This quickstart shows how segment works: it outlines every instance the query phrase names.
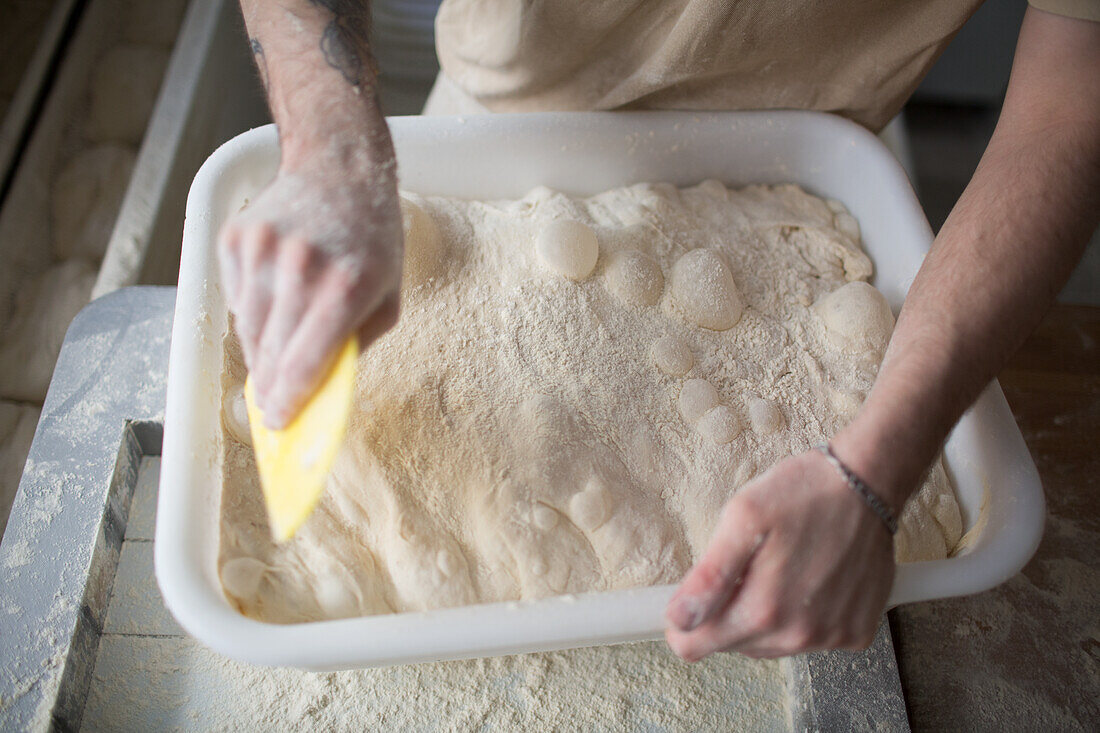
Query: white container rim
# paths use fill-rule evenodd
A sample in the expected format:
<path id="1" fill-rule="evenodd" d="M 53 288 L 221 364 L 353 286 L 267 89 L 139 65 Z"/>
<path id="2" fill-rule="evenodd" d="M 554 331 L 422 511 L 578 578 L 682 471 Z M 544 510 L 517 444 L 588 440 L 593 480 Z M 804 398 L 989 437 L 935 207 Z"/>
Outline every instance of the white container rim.
<path id="1" fill-rule="evenodd" d="M 328 670 L 518 653 L 661 638 L 664 607 L 674 588 L 667 586 L 289 625 L 268 624 L 240 615 L 225 598 L 217 574 L 221 477 L 220 376 L 227 315 L 216 272 L 214 245 L 219 224 L 270 180 L 278 166 L 277 131 L 270 125 L 241 134 L 215 151 L 197 173 L 189 194 L 171 350 L 155 545 L 155 570 L 166 605 L 184 629 L 217 652 L 251 663 Z M 518 197 L 540 184 L 582 196 L 645 180 L 690 185 L 712 177 L 730 185 L 794 182 L 817 194 L 843 201 L 861 224 L 865 246 L 877 266 L 874 281 L 897 311 L 933 235 L 902 168 L 876 136 L 848 121 L 828 114 L 800 111 L 754 112 L 664 112 L 552 113 L 390 119 L 404 189 L 423 194 L 488 199 Z M 1038 474 L 1000 389 L 994 381 L 960 421 L 944 450 L 969 533 L 966 552 L 945 560 L 900 565 L 889 600 L 890 605 L 974 593 L 995 586 L 1017 573 L 1036 550 L 1043 529 L 1044 505 Z"/>

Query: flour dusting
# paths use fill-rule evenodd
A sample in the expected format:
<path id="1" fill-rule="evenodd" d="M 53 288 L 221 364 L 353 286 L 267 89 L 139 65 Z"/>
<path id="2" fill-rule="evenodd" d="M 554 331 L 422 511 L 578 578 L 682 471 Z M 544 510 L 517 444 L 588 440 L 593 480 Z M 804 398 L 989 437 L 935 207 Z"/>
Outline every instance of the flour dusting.
<path id="1" fill-rule="evenodd" d="M 858 227 L 841 204 L 819 199 L 792 185 L 731 190 L 713 180 L 688 189 L 644 183 L 581 199 L 539 187 L 518 201 L 482 202 L 406 195 L 407 260 L 416 274 L 404 283 L 401 321 L 359 359 L 356 403 L 347 440 L 318 509 L 293 540 L 278 546 L 271 542 L 250 447 L 232 438 L 226 440 L 220 566 L 232 569 L 229 597 L 246 614 L 272 622 L 294 622 L 532 598 L 677 582 L 707 544 L 722 507 L 734 491 L 779 460 L 830 438 L 852 418 L 873 382 L 894 322 L 884 297 L 867 284 L 872 264 L 860 247 Z M 962 519 L 946 476 L 938 462 L 902 517 L 895 552 L 901 561 L 944 558 L 959 539 Z M 237 396 L 245 375 L 234 339 L 227 338 L 226 397 Z M 225 399 L 228 434 L 239 435 L 239 406 Z"/>

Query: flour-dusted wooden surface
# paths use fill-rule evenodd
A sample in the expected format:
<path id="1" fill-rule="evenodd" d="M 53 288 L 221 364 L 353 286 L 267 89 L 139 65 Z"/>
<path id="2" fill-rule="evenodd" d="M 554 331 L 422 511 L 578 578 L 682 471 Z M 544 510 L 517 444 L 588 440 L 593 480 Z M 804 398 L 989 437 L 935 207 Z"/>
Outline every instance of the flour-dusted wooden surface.
<path id="1" fill-rule="evenodd" d="M 1049 511 L 1039 551 L 1021 573 L 993 590 L 975 596 L 903 606 L 891 614 L 910 717 L 914 730 L 1100 730 L 1100 307 L 1056 305 L 998 378 L 1040 472 Z"/>

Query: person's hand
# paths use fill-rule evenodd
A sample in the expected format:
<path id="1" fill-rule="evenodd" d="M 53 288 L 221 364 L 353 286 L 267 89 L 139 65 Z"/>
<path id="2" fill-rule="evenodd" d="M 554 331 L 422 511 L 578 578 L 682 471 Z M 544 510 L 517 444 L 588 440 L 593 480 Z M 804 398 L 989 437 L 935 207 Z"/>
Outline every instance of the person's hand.
<path id="1" fill-rule="evenodd" d="M 218 251 L 223 285 L 254 385 L 257 402 L 269 427 L 282 428 L 297 412 L 325 374 L 340 345 L 352 333 L 358 331 L 362 349 L 397 321 L 403 236 L 393 162 L 372 167 L 344 151 L 344 155 L 311 155 L 303 165 L 281 168 L 275 180 L 250 205 L 227 222 L 220 231 Z"/>
<path id="2" fill-rule="evenodd" d="M 883 612 L 895 571 L 891 537 L 882 522 L 846 484 L 821 453 L 814 451 L 784 460 L 745 486 L 727 503 L 706 553 L 687 575 L 668 606 L 666 640 L 676 654 L 692 662 L 716 651 L 734 650 L 753 657 L 772 658 L 821 649 L 863 649 L 871 643 Z"/>

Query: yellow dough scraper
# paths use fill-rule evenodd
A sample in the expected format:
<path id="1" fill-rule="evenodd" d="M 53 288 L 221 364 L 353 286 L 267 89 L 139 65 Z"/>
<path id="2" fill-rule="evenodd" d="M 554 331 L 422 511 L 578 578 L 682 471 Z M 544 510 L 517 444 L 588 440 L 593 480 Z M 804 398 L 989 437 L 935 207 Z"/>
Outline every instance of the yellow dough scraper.
<path id="1" fill-rule="evenodd" d="M 272 430 L 264 425 L 262 412 L 255 402 L 252 377 L 247 378 L 244 391 L 253 445 L 272 532 L 276 541 L 281 542 L 290 538 L 313 511 L 322 494 L 328 474 L 345 437 L 353 399 L 355 369 L 358 352 L 358 339 L 353 336 L 342 347 L 330 371 L 314 394 L 290 423 L 280 430 Z"/>

